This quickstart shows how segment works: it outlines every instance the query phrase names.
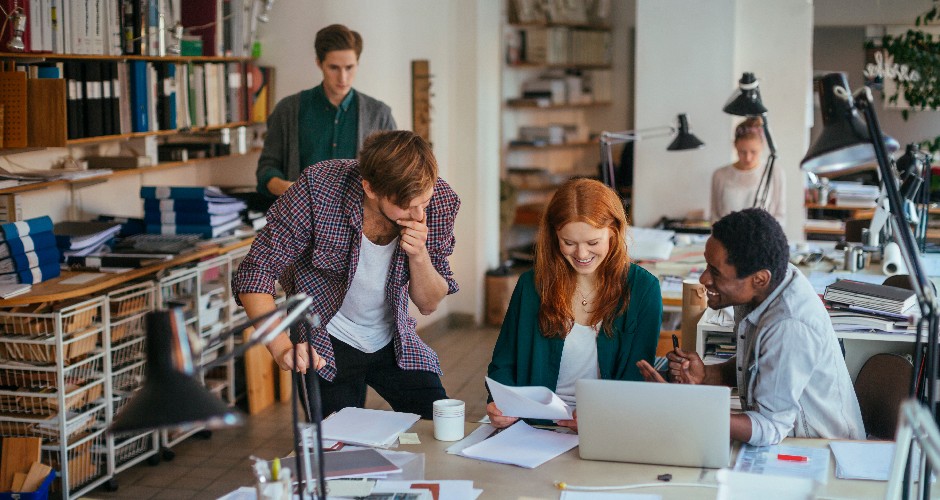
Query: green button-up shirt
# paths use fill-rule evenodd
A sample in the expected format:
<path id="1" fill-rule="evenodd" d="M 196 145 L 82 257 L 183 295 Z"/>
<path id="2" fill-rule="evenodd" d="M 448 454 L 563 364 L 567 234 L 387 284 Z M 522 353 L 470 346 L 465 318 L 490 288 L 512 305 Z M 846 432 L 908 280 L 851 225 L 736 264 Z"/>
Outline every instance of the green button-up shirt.
<path id="1" fill-rule="evenodd" d="M 338 106 L 334 106 L 327 98 L 321 85 L 302 92 L 299 113 L 299 152 L 302 169 L 322 161 L 332 159 L 355 159 L 357 151 L 358 113 L 358 101 L 355 97 L 355 90 L 351 90 Z"/>

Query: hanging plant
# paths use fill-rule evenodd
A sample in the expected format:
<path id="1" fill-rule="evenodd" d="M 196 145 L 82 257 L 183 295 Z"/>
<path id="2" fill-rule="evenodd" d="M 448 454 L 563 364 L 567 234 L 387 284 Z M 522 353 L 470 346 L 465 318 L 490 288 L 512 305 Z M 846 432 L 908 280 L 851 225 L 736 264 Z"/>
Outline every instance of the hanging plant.
<path id="1" fill-rule="evenodd" d="M 934 5 L 931 9 L 916 18 L 915 27 L 898 36 L 886 35 L 882 37 L 882 48 L 892 61 L 887 64 L 880 62 L 866 68 L 866 77 L 880 77 L 892 79 L 897 84 L 893 93 L 884 97 L 889 104 L 898 105 L 902 96 L 911 109 L 901 109 L 902 118 L 907 121 L 910 111 L 929 110 L 940 110 L 940 37 L 915 28 L 929 25 L 938 19 L 938 6 Z M 940 151 L 940 136 L 922 142 L 921 147 L 933 151 Z M 867 48 L 873 48 L 873 44 L 869 43 Z"/>

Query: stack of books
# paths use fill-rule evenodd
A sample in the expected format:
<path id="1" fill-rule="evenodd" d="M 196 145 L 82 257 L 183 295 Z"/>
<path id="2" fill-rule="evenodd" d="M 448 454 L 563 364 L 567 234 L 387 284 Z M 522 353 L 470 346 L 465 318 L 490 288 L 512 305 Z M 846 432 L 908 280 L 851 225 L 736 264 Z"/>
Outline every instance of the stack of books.
<path id="1" fill-rule="evenodd" d="M 838 331 L 858 331 L 900 333 L 914 333 L 916 329 L 916 319 L 918 312 L 915 292 L 908 289 L 849 280 L 840 280 L 826 287 L 824 298 L 827 303 L 834 329 Z"/>
<path id="2" fill-rule="evenodd" d="M 63 260 L 72 256 L 84 256 L 103 251 L 111 244 L 121 229 L 121 225 L 116 222 L 88 221 L 63 221 L 54 225 L 54 231 L 57 245 L 62 253 Z"/>
<path id="3" fill-rule="evenodd" d="M 241 212 L 247 208 L 243 201 L 225 194 L 217 187 L 190 187 L 142 186 L 140 193 L 144 201 L 144 218 L 146 233 L 167 235 L 186 234 L 197 234 L 204 238 L 215 238 L 233 231 L 242 224 Z"/>
<path id="4" fill-rule="evenodd" d="M 34 284 L 60 276 L 59 264 L 60 256 L 53 230 L 53 224 L 48 215 L 23 221 L 0 224 L 0 275 L 0 284 Z"/>

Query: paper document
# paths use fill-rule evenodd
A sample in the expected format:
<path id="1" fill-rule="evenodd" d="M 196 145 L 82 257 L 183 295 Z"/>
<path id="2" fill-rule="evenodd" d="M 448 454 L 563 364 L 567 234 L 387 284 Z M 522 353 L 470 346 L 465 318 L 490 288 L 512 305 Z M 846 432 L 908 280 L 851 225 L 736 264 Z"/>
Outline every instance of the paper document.
<path id="1" fill-rule="evenodd" d="M 821 484 L 826 484 L 828 480 L 829 452 L 828 448 L 817 448 L 777 445 L 762 447 L 757 447 L 742 443 L 734 468 L 735 471 L 776 476 L 798 477 L 812 479 Z"/>
<path id="2" fill-rule="evenodd" d="M 468 435 L 459 441 L 444 450 L 449 454 L 459 454 L 463 449 L 483 441 L 491 436 L 496 430 L 496 428 L 488 424 L 483 424 L 478 427 Z"/>
<path id="3" fill-rule="evenodd" d="M 853 442 L 831 441 L 830 446 L 836 461 L 836 477 L 842 479 L 859 479 L 885 481 L 889 480 L 890 470 L 895 448 L 895 442 Z"/>
<path id="4" fill-rule="evenodd" d="M 505 416 L 524 418 L 552 420 L 566 420 L 572 418 L 573 409 L 557 396 L 553 391 L 541 386 L 513 387 L 501 384 L 486 376 L 485 380 L 496 405 Z"/>
<path id="5" fill-rule="evenodd" d="M 578 442 L 578 434 L 565 434 L 552 431 L 533 428 L 522 421 L 517 422 L 481 442 L 466 448 L 459 455 L 482 460 L 519 466 L 527 468 L 534 468 L 577 446 Z"/>
<path id="6" fill-rule="evenodd" d="M 357 444 L 366 446 L 387 448 L 395 444 L 400 433 L 408 430 L 421 417 L 416 414 L 348 407 L 335 413 L 322 421 L 322 436 L 324 440 L 332 440 L 341 441 L 348 444 Z"/>

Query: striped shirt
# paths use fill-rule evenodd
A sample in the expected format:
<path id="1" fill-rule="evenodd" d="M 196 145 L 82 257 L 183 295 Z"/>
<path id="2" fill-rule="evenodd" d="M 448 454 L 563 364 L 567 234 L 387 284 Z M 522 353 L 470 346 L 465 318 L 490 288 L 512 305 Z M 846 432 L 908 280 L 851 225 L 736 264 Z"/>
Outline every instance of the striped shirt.
<path id="1" fill-rule="evenodd" d="M 235 274 L 232 285 L 235 293 L 260 293 L 275 294 L 275 283 L 278 279 L 288 294 L 304 293 L 316 298 L 311 310 L 320 317 L 320 328 L 303 322 L 291 332 L 293 342 L 303 342 L 312 337 L 312 345 L 327 364 L 318 373 L 331 382 L 337 372 L 329 335 L 325 327 L 342 305 L 358 265 L 363 225 L 363 188 L 357 160 L 328 160 L 307 168 L 298 180 L 267 212 L 267 224 L 259 233 Z M 422 370 L 442 374 L 437 354 L 419 338 L 416 332 L 416 321 L 408 312 L 408 288 L 410 275 L 407 255 L 400 247 L 395 250 L 385 285 L 386 304 L 393 318 L 393 340 L 398 366 L 406 370 Z M 428 233 L 426 245 L 432 264 L 448 285 L 448 295 L 459 290 L 448 261 L 455 245 L 454 222 L 460 203 L 458 196 L 443 179 L 438 178 L 426 214 Z"/>

